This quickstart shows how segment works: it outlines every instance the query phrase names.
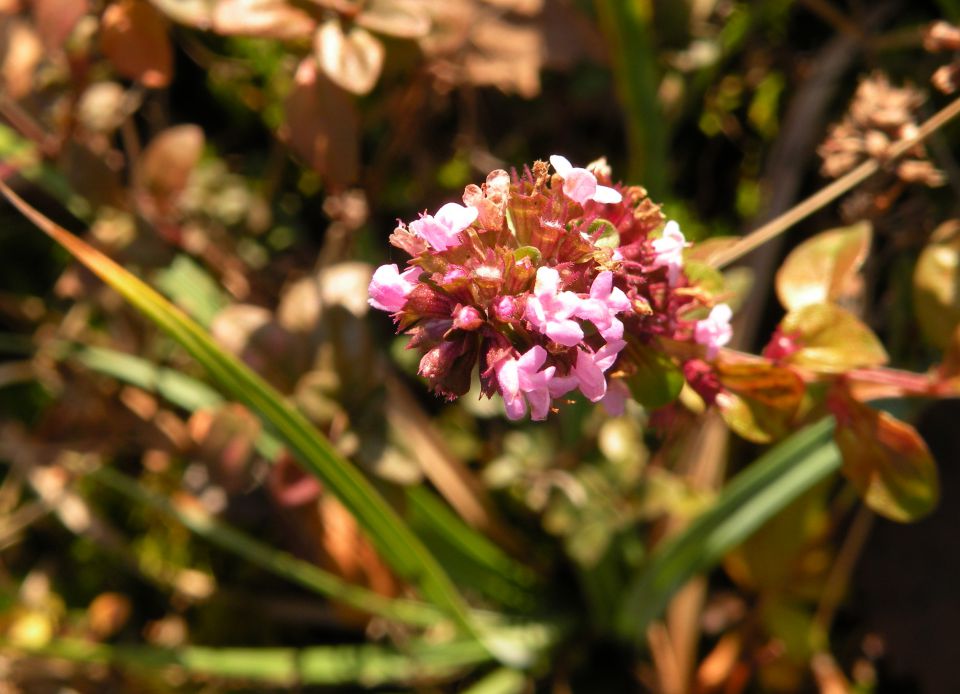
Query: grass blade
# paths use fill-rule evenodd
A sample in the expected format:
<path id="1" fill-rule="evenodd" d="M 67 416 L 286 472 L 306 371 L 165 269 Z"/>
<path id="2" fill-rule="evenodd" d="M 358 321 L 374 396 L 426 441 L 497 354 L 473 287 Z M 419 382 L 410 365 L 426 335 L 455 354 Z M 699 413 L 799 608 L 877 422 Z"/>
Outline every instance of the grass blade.
<path id="1" fill-rule="evenodd" d="M 729 551 L 745 540 L 766 521 L 815 484 L 840 468 L 841 455 L 831 439 L 835 420 L 827 418 L 795 434 L 766 453 L 730 482 L 712 506 L 682 531 L 657 548 L 628 589 L 618 623 L 618 629 L 625 637 L 642 640 L 651 621 L 659 616 L 674 593 L 696 574 L 712 567 Z"/>
<path id="2" fill-rule="evenodd" d="M 135 480 L 106 466 L 88 474 L 87 478 L 102 484 L 123 496 L 133 504 L 152 507 L 176 519 L 196 534 L 214 544 L 246 560 L 290 581 L 366 613 L 413 625 L 429 626 L 445 618 L 443 612 L 428 604 L 409 600 L 388 598 L 362 587 L 353 585 L 335 575 L 262 542 L 220 521 L 198 508 L 188 508 L 177 504 L 160 495 L 147 491 Z"/>
<path id="3" fill-rule="evenodd" d="M 418 587 L 424 599 L 437 605 L 465 630 L 476 633 L 468 618 L 463 600 L 439 564 L 393 509 L 358 470 L 338 454 L 332 446 L 301 413 L 287 404 L 279 393 L 239 360 L 222 350 L 200 326 L 154 290 L 118 264 L 47 218 L 29 205 L 0 180 L 0 191 L 25 216 L 84 265 L 119 293 L 131 304 L 186 349 L 210 374 L 228 394 L 258 413 L 268 426 L 289 448 L 303 467 L 318 478 L 354 516 L 380 553 L 399 575 Z"/>

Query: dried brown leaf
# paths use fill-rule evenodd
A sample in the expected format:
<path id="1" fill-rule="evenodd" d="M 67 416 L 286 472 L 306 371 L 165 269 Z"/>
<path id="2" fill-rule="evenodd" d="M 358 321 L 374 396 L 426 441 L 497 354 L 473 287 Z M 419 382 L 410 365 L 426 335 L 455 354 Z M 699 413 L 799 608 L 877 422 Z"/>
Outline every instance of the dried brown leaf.
<path id="1" fill-rule="evenodd" d="M 339 19 L 330 19 L 323 24 L 316 33 L 314 41 L 314 51 L 319 65 L 330 80 L 345 90 L 358 95 L 366 94 L 373 88 L 382 70 L 384 55 L 384 48 L 381 42 L 364 29 L 356 26 L 345 33 Z"/>
<path id="2" fill-rule="evenodd" d="M 423 37 L 431 30 L 431 20 L 427 9 L 421 0 L 370 0 L 356 19 L 356 24 L 374 32 L 398 38 L 415 39 Z"/>
<path id="3" fill-rule="evenodd" d="M 102 17 L 100 43 L 104 54 L 122 76 L 139 81 L 145 86 L 151 88 L 163 88 L 171 82 L 173 69 L 173 52 L 168 33 L 167 21 L 163 15 L 145 0 L 120 0 L 108 6 Z"/>
<path id="4" fill-rule="evenodd" d="M 90 9 L 88 0 L 33 0 L 31 4 L 32 11 L 37 30 L 44 44 L 48 50 L 59 50 L 72 32 L 77 23 Z"/>
<path id="5" fill-rule="evenodd" d="M 39 36 L 27 22 L 15 19 L 7 24 L 4 38 L 6 46 L 0 71 L 4 91 L 13 99 L 19 99 L 32 92 L 34 71 L 43 57 L 44 49 Z"/>
<path id="6" fill-rule="evenodd" d="M 143 197 L 140 202 L 146 205 L 149 213 L 162 213 L 167 212 L 184 189 L 202 154 L 205 140 L 203 132 L 198 126 L 187 124 L 166 129 L 153 138 L 138 161 L 135 173 L 136 186 Z"/>
<path id="7" fill-rule="evenodd" d="M 216 33 L 288 40 L 309 38 L 313 34 L 316 24 L 313 18 L 302 10 L 282 0 L 219 0 L 213 9 L 212 28 Z"/>
<path id="8" fill-rule="evenodd" d="M 347 184 L 356 180 L 359 168 L 359 127 L 355 104 L 348 94 L 320 73 L 314 60 L 308 57 L 301 62 L 296 73 L 294 87 L 286 102 L 286 120 L 280 131 L 281 137 L 288 142 L 295 153 L 329 182 Z"/>

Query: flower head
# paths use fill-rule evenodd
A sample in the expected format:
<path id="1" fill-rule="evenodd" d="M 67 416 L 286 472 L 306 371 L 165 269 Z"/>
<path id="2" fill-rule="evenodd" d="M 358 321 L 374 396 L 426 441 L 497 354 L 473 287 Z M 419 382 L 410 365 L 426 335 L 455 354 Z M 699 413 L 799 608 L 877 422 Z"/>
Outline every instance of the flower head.
<path id="1" fill-rule="evenodd" d="M 502 395 L 508 418 L 543 419 L 571 395 L 602 404 L 610 413 L 622 412 L 629 393 L 626 377 L 651 364 L 637 361 L 645 351 L 680 342 L 704 344 L 709 359 L 730 339 L 730 308 L 721 303 L 701 322 L 688 318 L 692 310 L 711 305 L 708 292 L 691 290 L 691 280 L 681 272 L 685 240 L 675 222 L 664 224 L 664 217 L 640 187 L 610 187 L 609 168 L 600 162 L 586 169 L 573 167 L 564 157 L 553 156 L 554 177 L 544 161 L 518 172 L 493 171 L 482 186 L 466 186 L 463 205 L 452 203 L 397 229 L 389 239 L 412 258 L 402 273 L 395 264 L 379 267 L 370 283 L 370 305 L 394 314 L 399 328 L 410 336 L 409 348 L 421 351 L 420 373 L 437 394 L 452 399 L 466 393 L 476 372 L 485 396 Z M 688 348 L 668 358 L 684 368 L 690 361 Z"/>

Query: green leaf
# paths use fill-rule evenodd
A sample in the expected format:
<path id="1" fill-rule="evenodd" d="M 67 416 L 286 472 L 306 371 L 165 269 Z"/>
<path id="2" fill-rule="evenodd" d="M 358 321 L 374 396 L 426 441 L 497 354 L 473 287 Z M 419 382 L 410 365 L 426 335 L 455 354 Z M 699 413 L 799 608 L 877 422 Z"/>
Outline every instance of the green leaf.
<path id="1" fill-rule="evenodd" d="M 835 438 L 843 456 L 842 471 L 858 491 L 868 506 L 877 513 L 894 521 L 911 522 L 926 516 L 936 507 L 939 497 L 939 486 L 937 468 L 925 443 L 913 427 L 885 412 L 876 410 L 842 393 L 834 393 L 830 400 L 831 409 L 836 413 L 838 423 Z"/>
<path id="2" fill-rule="evenodd" d="M 812 304 L 792 311 L 786 315 L 779 327 L 783 334 L 796 340 L 801 349 L 787 356 L 786 362 L 817 371 L 831 373 L 841 373 L 851 369 L 882 365 L 888 362 L 888 356 L 882 344 L 870 329 L 848 311 L 834 304 Z"/>
<path id="3" fill-rule="evenodd" d="M 476 635 L 460 595 L 439 564 L 393 509 L 359 471 L 342 457 L 302 414 L 287 404 L 278 392 L 240 361 L 220 348 L 202 328 L 158 293 L 115 262 L 36 211 L 0 181 L 0 190 L 27 218 L 119 293 L 132 305 L 184 347 L 229 394 L 258 414 L 262 419 L 290 449 L 304 468 L 323 482 L 324 486 L 349 510 L 385 560 L 403 577 L 418 587 L 424 598 L 441 608 L 463 628 Z"/>
<path id="4" fill-rule="evenodd" d="M 514 251 L 514 259 L 518 261 L 522 260 L 524 258 L 530 258 L 534 267 L 538 266 L 541 261 L 541 253 L 539 249 L 533 246 L 526 245 L 518 248 Z"/>
<path id="5" fill-rule="evenodd" d="M 218 312 L 227 306 L 228 301 L 224 293 L 210 275 L 188 256 L 180 254 L 175 257 L 169 267 L 159 274 L 156 280 L 158 288 L 173 300 L 175 304 L 184 310 L 205 327 L 209 326 Z"/>
<path id="6" fill-rule="evenodd" d="M 872 227 L 869 222 L 860 222 L 849 227 L 825 231 L 803 242 L 788 255 L 776 275 L 776 292 L 781 303 L 788 311 L 812 304 L 836 302 L 856 292 L 858 288 L 858 272 L 869 252 L 872 238 Z"/>
<path id="7" fill-rule="evenodd" d="M 713 505 L 684 529 L 658 546 L 628 588 L 618 622 L 619 632 L 642 642 L 648 625 L 660 615 L 675 592 L 696 574 L 710 569 L 728 552 L 740 544 L 773 516 L 825 477 L 839 469 L 841 461 L 839 451 L 830 439 L 835 422 L 830 417 L 798 432 L 769 451 L 739 474 L 726 486 Z"/>
<path id="8" fill-rule="evenodd" d="M 635 364 L 636 370 L 626 379 L 632 395 L 640 404 L 649 409 L 654 409 L 671 403 L 678 397 L 683 386 L 684 378 L 678 366 L 663 352 L 651 346 L 632 341 L 627 348 L 631 364 Z"/>

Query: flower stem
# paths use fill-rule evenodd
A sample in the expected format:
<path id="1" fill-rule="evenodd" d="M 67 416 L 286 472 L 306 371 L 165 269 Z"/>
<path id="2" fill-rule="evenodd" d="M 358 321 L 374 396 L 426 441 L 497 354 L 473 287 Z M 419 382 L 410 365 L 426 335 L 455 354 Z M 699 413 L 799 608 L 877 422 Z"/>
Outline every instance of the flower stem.
<path id="1" fill-rule="evenodd" d="M 731 246 L 718 252 L 712 259 L 711 263 L 714 268 L 721 268 L 740 258 L 788 229 L 814 212 L 820 209 L 861 183 L 880 170 L 882 164 L 886 164 L 895 160 L 952 119 L 960 114 L 960 97 L 942 109 L 920 126 L 914 136 L 899 141 L 892 146 L 883 162 L 873 159 L 865 162 L 776 218 L 747 235 Z"/>

